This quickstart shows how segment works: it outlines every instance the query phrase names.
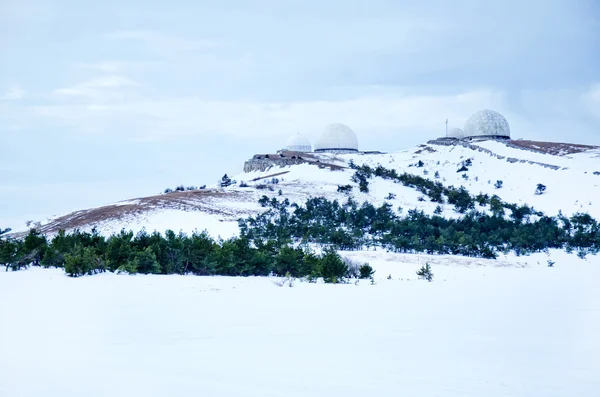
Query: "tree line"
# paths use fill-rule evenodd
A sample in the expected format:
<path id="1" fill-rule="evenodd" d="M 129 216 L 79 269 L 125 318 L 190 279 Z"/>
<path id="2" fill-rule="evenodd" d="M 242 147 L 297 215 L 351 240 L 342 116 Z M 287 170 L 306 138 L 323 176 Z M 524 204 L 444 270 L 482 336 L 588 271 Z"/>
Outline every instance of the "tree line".
<path id="1" fill-rule="evenodd" d="M 259 239 L 275 240 L 282 243 L 322 244 L 344 250 L 358 250 L 367 247 L 380 247 L 396 252 L 464 255 L 473 257 L 496 258 L 499 253 L 514 252 L 519 255 L 543 251 L 553 248 L 575 251 L 581 256 L 597 253 L 600 249 L 600 227 L 597 221 L 588 214 L 580 213 L 567 217 L 560 213 L 553 218 L 529 206 L 503 202 L 498 196 L 484 194 L 472 195 L 463 187 L 447 187 L 438 182 L 406 173 L 401 174 L 378 165 L 375 169 L 365 165 L 358 167 L 351 164 L 355 171 L 352 180 L 363 191 L 368 192 L 370 179 L 377 177 L 387 179 L 418 190 L 435 203 L 453 205 L 456 211 L 464 215 L 457 219 L 445 219 L 438 210 L 432 216 L 413 208 L 404 214 L 402 209 L 395 209 L 387 202 L 378 207 L 368 202 L 359 204 L 350 197 L 345 203 L 320 197 L 308 199 L 304 206 L 263 196 L 259 203 L 268 210 L 254 217 L 250 217 L 239 222 L 242 235 L 250 240 Z M 339 186 L 338 191 L 346 192 L 350 190 L 351 185 Z M 475 204 L 479 204 L 489 211 L 477 211 Z"/>
<path id="2" fill-rule="evenodd" d="M 157 232 L 149 233 L 143 230 L 138 233 L 122 231 L 109 237 L 102 236 L 95 229 L 90 232 L 75 231 L 67 234 L 63 230 L 50 239 L 33 229 L 23 240 L 0 239 L 0 264 L 6 265 L 6 270 L 17 270 L 30 266 L 52 267 L 63 268 L 68 275 L 74 277 L 99 273 L 107 271 L 113 272 L 153 274 L 184 274 L 238 276 L 266 276 L 271 274 L 292 277 L 308 277 L 310 281 L 322 278 L 325 282 L 336 283 L 349 278 L 369 278 L 373 270 L 366 264 L 360 266 L 341 258 L 336 251 L 329 249 L 318 255 L 304 247 L 295 247 L 291 245 L 279 245 L 274 241 L 260 241 L 255 239 L 252 243 L 245 237 L 238 237 L 225 240 L 215 240 L 205 232 L 195 232 L 190 235 L 169 230 L 163 235 Z"/>
<path id="3" fill-rule="evenodd" d="M 528 206 L 505 203 L 498 196 L 472 195 L 463 187 L 447 187 L 438 182 L 384 168 L 353 165 L 355 172 L 351 180 L 363 191 L 368 190 L 371 178 L 385 178 L 418 190 L 433 202 L 451 204 L 462 216 L 457 219 L 448 219 L 439 214 L 428 215 L 418 210 L 394 209 L 388 201 L 378 207 L 368 202 L 360 204 L 350 197 L 344 203 L 322 197 L 310 198 L 301 206 L 286 199 L 263 197 L 258 201 L 265 211 L 258 215 L 239 220 L 240 236 L 225 240 L 212 238 L 206 232 L 187 234 L 167 230 L 164 234 L 124 231 L 106 238 L 94 230 L 90 232 L 75 231 L 71 233 L 60 232 L 51 239 L 32 229 L 25 238 L 18 240 L 0 237 L 0 263 L 13 271 L 29 266 L 60 267 L 71 277 L 107 271 L 133 273 L 216 275 L 237 276 L 262 276 L 273 274 L 281 276 L 322 278 L 329 282 L 338 282 L 350 277 L 369 277 L 373 270 L 367 265 L 357 266 L 342 259 L 335 250 L 354 250 L 379 247 L 393 252 L 447 254 L 489 258 L 496 258 L 499 252 L 521 255 L 558 248 L 583 256 L 600 251 L 600 224 L 588 214 L 578 213 L 570 217 L 559 214 L 553 218 Z M 317 244 L 325 251 L 318 256 L 309 249 Z M 349 192 L 353 185 L 344 185 L 339 190 Z M 489 210 L 476 211 L 476 203 Z M 0 229 L 0 235 L 9 231 Z"/>

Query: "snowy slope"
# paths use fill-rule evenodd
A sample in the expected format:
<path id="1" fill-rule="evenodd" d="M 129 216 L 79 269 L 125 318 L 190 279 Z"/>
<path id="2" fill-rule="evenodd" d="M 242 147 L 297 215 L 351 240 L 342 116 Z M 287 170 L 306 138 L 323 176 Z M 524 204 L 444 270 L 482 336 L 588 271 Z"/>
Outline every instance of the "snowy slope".
<path id="1" fill-rule="evenodd" d="M 290 286 L 278 287 L 280 279 L 269 277 L 126 276 L 106 273 L 74 279 L 66 276 L 62 269 L 31 269 L 0 274 L 0 396 L 162 396 L 185 395 L 232 396 L 503 396 L 596 397 L 600 388 L 600 291 L 596 285 L 600 272 L 600 255 L 583 258 L 557 250 L 525 256 L 502 255 L 496 260 L 438 255 L 388 253 L 381 250 L 341 252 L 342 256 L 359 263 L 368 262 L 376 269 L 374 286 L 367 280 L 342 285 L 311 284 L 297 280 Z M 322 156 L 325 161 L 377 164 L 434 179 L 436 170 L 443 185 L 465 186 L 473 193 L 498 194 L 504 201 L 529 204 L 550 214 L 586 211 L 599 219 L 600 158 L 595 150 L 559 156 L 527 151 L 496 142 L 480 142 L 465 146 L 424 145 L 403 152 L 375 155 Z M 351 183 L 352 169 L 331 170 L 307 164 L 236 175 L 232 178 L 249 183 L 247 188 L 236 186 L 142 198 L 73 213 L 44 222 L 42 230 L 50 234 L 62 227 L 88 229 L 97 226 L 105 235 L 122 229 L 190 231 L 208 229 L 212 235 L 226 237 L 237 234 L 237 218 L 261 212 L 257 200 L 263 195 L 301 203 L 309 197 L 323 196 L 344 201 L 350 196 L 337 191 L 337 186 Z M 419 208 L 431 214 L 438 204 L 418 200 L 420 194 L 413 189 L 377 178 L 370 180 L 368 195 L 355 189 L 350 195 L 355 201 L 390 202 L 397 208 Z M 417 278 L 415 272 L 424 263 L 430 263 L 435 277 L 431 284 Z M 473 161 L 466 180 L 456 171 L 467 158 Z M 547 185 L 547 192 L 540 196 L 533 194 L 538 182 Z M 444 215 L 459 216 L 446 204 Z M 503 180 L 504 188 L 494 189 L 495 180 Z M 395 199 L 385 200 L 389 193 L 397 194 Z M 274 177 L 280 178 L 277 184 L 267 183 Z"/>
<path id="2" fill-rule="evenodd" d="M 53 218 L 42 223 L 40 229 L 51 234 L 61 228 L 88 230 L 96 226 L 103 234 L 110 234 L 123 229 L 137 231 L 142 229 L 163 232 L 167 229 L 188 232 L 207 229 L 212 235 L 226 238 L 237 234 L 237 219 L 256 214 L 262 210 L 257 201 L 264 195 L 302 204 L 307 198 L 319 196 L 345 201 L 350 197 L 359 202 L 369 201 L 378 206 L 387 200 L 396 208 L 401 207 L 406 210 L 416 208 L 432 213 L 438 205 L 427 200 L 419 201 L 420 193 L 413 189 L 378 178 L 370 180 L 370 192 L 363 195 L 350 180 L 354 171 L 347 168 L 336 169 L 320 168 L 312 164 L 300 164 L 281 168 L 275 167 L 263 172 L 241 173 L 233 177 L 239 184 L 223 189 L 213 185 L 202 191 L 177 193 L 139 199 Z M 344 166 L 351 160 L 358 164 L 378 165 L 440 181 L 447 186 L 464 186 L 473 194 L 481 193 L 496 194 L 508 203 L 527 204 L 550 215 L 555 215 L 561 210 L 566 216 L 578 212 L 587 212 L 600 219 L 600 176 L 593 173 L 600 171 L 600 150 L 592 149 L 573 154 L 554 155 L 517 148 L 502 142 L 485 141 L 465 145 L 445 146 L 430 144 L 399 152 L 386 154 L 318 155 L 323 162 Z M 338 185 L 352 184 L 356 187 L 350 195 L 336 192 Z M 451 205 L 443 205 L 443 214 L 448 217 L 458 216 Z M 534 193 L 538 182 L 547 185 L 547 192 L 541 196 Z M 469 171 L 456 173 L 466 159 L 473 161 Z M 493 184 L 498 180 L 503 180 L 503 187 L 497 190 Z M 396 194 L 396 199 L 385 200 L 389 193 Z M 274 176 L 280 180 L 278 184 L 269 183 Z M 243 181 L 250 185 L 244 188 L 238 186 Z M 419 160 L 425 164 L 422 168 L 415 165 Z M 438 171 L 439 179 L 434 176 Z"/>
<path id="3" fill-rule="evenodd" d="M 595 397 L 600 389 L 600 291 L 597 287 L 600 263 L 570 263 L 567 256 L 553 268 L 531 264 L 516 265 L 515 257 L 493 262 L 479 259 L 417 256 L 431 262 L 435 278 L 431 284 L 415 278 L 416 264 L 406 256 L 379 252 L 352 253 L 354 260 L 369 260 L 377 271 L 375 286 L 366 281 L 343 285 L 295 283 L 293 287 L 278 287 L 272 278 L 240 278 L 180 276 L 130 276 L 107 274 L 71 279 L 60 270 L 33 269 L 17 272 L 0 272 L 0 392 L 0 396 L 21 397 L 54 396 L 74 397 L 177 396 L 191 395 L 222 396 L 432 396 Z"/>

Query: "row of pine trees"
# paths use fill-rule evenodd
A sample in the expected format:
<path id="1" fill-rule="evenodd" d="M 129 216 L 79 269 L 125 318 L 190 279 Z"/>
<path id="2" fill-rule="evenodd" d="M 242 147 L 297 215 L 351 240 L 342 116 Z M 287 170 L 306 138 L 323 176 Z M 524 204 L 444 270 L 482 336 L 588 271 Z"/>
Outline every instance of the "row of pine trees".
<path id="1" fill-rule="evenodd" d="M 580 213 L 567 217 L 560 214 L 552 218 L 528 206 L 505 203 L 496 196 L 472 195 L 464 188 L 445 187 L 441 183 L 382 167 L 354 166 L 355 173 L 352 179 L 362 191 L 368 191 L 370 179 L 384 178 L 418 190 L 433 202 L 450 205 L 462 216 L 449 219 L 439 214 L 427 215 L 423 211 L 394 209 L 388 201 L 378 207 L 368 202 L 359 204 L 350 197 L 343 203 L 321 197 L 308 199 L 302 207 L 285 199 L 264 196 L 258 201 L 265 211 L 257 216 L 239 220 L 240 236 L 226 240 L 215 240 L 206 233 L 177 234 L 170 230 L 163 234 L 142 232 L 136 233 L 124 231 L 106 238 L 95 231 L 66 233 L 62 230 L 51 240 L 34 229 L 22 240 L 0 238 L 0 263 L 15 271 L 28 266 L 61 267 L 72 277 L 107 271 L 130 273 L 217 275 L 236 276 L 262 276 L 272 274 L 296 277 L 322 278 L 329 282 L 336 282 L 351 277 L 371 276 L 370 266 L 360 267 L 347 263 L 335 251 L 380 247 L 393 252 L 448 254 L 488 258 L 496 258 L 498 254 L 512 252 L 523 255 L 555 248 L 576 252 L 580 257 L 600 251 L 600 225 L 592 216 Z M 316 246 L 326 249 L 318 256 L 309 249 Z M 354 185 L 346 185 L 337 190 L 349 193 Z M 485 209 L 476 211 L 476 204 Z M 8 231 L 0 229 L 0 235 Z"/>

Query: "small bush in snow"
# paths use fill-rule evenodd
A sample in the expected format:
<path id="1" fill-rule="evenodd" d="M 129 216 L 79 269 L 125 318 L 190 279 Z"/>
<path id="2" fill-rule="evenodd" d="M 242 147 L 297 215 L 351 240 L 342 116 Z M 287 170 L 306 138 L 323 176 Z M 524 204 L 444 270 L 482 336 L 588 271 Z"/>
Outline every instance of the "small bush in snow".
<path id="1" fill-rule="evenodd" d="M 538 195 L 542 195 L 546 190 L 546 186 L 540 183 L 538 183 L 536 189 L 535 194 Z"/>
<path id="2" fill-rule="evenodd" d="M 457 171 L 457 173 L 464 172 L 468 171 L 468 168 L 466 166 L 462 165 Z"/>
<path id="3" fill-rule="evenodd" d="M 372 279 L 372 277 L 375 272 L 371 266 L 367 263 L 366 263 L 359 267 L 359 278 L 362 279 Z"/>
<path id="4" fill-rule="evenodd" d="M 248 187 L 248 185 L 245 181 L 241 181 L 239 185 L 239 187 L 243 188 Z"/>
<path id="5" fill-rule="evenodd" d="M 440 175 L 438 171 L 437 170 L 434 174 L 434 177 L 437 179 L 441 178 L 440 177 Z"/>
<path id="6" fill-rule="evenodd" d="M 392 193 L 389 193 L 387 197 L 386 196 L 386 200 L 391 200 L 396 198 L 396 194 Z"/>
<path id="7" fill-rule="evenodd" d="M 185 191 L 185 187 L 182 185 L 180 185 L 176 187 L 175 191 L 180 192 L 181 192 Z"/>
<path id="8" fill-rule="evenodd" d="M 165 194 L 172 193 L 173 191 L 173 189 L 169 188 L 165 189 L 164 192 Z"/>
<path id="9" fill-rule="evenodd" d="M 495 188 L 497 189 L 501 189 L 503 186 L 503 181 L 501 180 L 497 180 L 494 185 Z"/>
<path id="10" fill-rule="evenodd" d="M 433 279 L 433 274 L 430 265 L 427 263 L 419 269 L 416 274 L 422 279 L 426 280 L 430 283 Z"/>
<path id="11" fill-rule="evenodd" d="M 417 167 L 422 167 L 424 166 L 424 162 L 420 160 L 419 160 L 417 164 Z"/>
<path id="12" fill-rule="evenodd" d="M 429 173 L 429 171 L 425 169 L 424 168 L 423 173 L 424 175 L 428 175 Z"/>
<path id="13" fill-rule="evenodd" d="M 321 274 L 325 283 L 330 283 L 334 284 L 343 282 L 348 273 L 348 266 L 340 256 L 335 250 L 327 250 L 321 258 L 321 264 L 320 268 Z"/>
<path id="14" fill-rule="evenodd" d="M 387 278 L 387 280 L 392 280 L 392 277 L 390 273 Z"/>
<path id="15" fill-rule="evenodd" d="M 469 178 L 467 174 L 462 174 L 462 178 L 465 180 L 468 180 Z"/>
<path id="16" fill-rule="evenodd" d="M 280 196 L 282 196 L 283 193 L 281 189 L 279 189 L 278 194 Z"/>
<path id="17" fill-rule="evenodd" d="M 442 209 L 440 205 L 439 205 L 435 208 L 434 213 L 434 214 L 439 215 L 442 213 Z"/>
<path id="18" fill-rule="evenodd" d="M 547 262 L 549 268 L 550 267 L 554 267 L 555 262 L 549 259 Z"/>
<path id="19" fill-rule="evenodd" d="M 337 190 L 337 192 L 343 192 L 341 193 L 351 192 L 353 188 L 353 186 L 348 184 L 349 185 L 338 185 Z"/>

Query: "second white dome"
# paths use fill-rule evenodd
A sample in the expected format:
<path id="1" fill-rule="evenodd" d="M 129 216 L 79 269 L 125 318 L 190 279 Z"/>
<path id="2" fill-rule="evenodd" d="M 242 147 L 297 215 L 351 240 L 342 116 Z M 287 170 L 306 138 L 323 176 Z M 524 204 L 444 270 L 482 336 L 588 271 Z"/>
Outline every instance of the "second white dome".
<path id="1" fill-rule="evenodd" d="M 463 130 L 459 128 L 452 128 L 448 133 L 448 137 L 453 138 L 461 139 L 464 138 L 465 135 Z"/>
<path id="2" fill-rule="evenodd" d="M 309 140 L 304 136 L 298 132 L 289 138 L 286 144 L 285 149 L 290 151 L 305 152 L 311 152 L 311 144 Z"/>

